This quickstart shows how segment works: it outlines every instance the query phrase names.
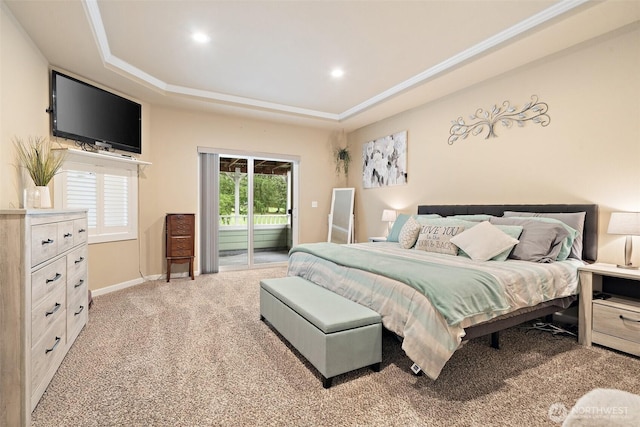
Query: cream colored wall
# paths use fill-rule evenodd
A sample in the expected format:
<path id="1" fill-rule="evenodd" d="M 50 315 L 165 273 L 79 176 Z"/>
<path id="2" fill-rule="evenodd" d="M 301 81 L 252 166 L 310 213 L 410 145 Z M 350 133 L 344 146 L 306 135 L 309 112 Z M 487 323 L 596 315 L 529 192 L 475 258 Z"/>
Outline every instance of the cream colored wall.
<path id="1" fill-rule="evenodd" d="M 30 181 L 29 176 L 18 171 L 12 140 L 16 137 L 26 140 L 30 137 L 49 136 L 49 116 L 45 111 L 49 103 L 48 63 L 7 10 L 4 2 L 0 2 L 0 153 L 0 209 L 22 208 L 23 178 Z"/>
<path id="2" fill-rule="evenodd" d="M 362 242 L 369 236 L 385 234 L 385 225 L 380 220 L 382 209 L 391 207 L 407 213 L 414 213 L 418 204 L 547 203 L 595 203 L 600 206 L 599 237 L 599 258 L 605 262 L 623 262 L 624 237 L 606 235 L 610 211 L 640 211 L 640 48 L 640 31 L 636 25 L 585 45 L 535 63 L 447 97 L 355 131 L 348 135 L 349 146 L 355 158 L 348 183 L 357 188 L 357 239 Z M 507 130 L 498 124 L 496 138 L 484 139 L 485 134 L 456 142 L 452 145 L 447 144 L 451 121 L 461 116 L 465 119 L 478 108 L 488 109 L 508 99 L 516 107 L 522 107 L 534 94 L 549 105 L 550 126 L 544 127 L 531 123 Z M 408 185 L 377 189 L 362 189 L 362 143 L 402 130 L 408 130 Z M 635 250 L 635 262 L 640 261 L 640 250 Z"/>
<path id="3" fill-rule="evenodd" d="M 327 130 L 308 128 L 262 121 L 153 106 L 151 114 L 151 132 L 148 150 L 152 166 L 145 168 L 145 177 L 140 183 L 142 270 L 145 275 L 166 271 L 164 255 L 164 218 L 166 213 L 177 212 L 187 212 L 198 213 L 198 147 L 218 148 L 243 151 L 300 157 L 299 176 L 300 183 L 299 200 L 299 242 L 310 242 L 326 240 L 328 215 L 333 187 L 344 186 L 344 178 L 336 175 L 330 144 L 334 134 Z M 176 265 L 171 271 L 180 272 L 181 265 Z M 312 201 L 318 201 L 318 208 L 311 208 Z"/>
<path id="4" fill-rule="evenodd" d="M 640 30 L 636 27 L 552 57 L 394 117 L 373 124 L 348 135 L 353 160 L 348 183 L 356 188 L 357 239 L 385 233 L 385 225 L 379 221 L 382 209 L 390 206 L 405 212 L 414 212 L 418 203 L 554 203 L 592 202 L 601 205 L 600 252 L 602 261 L 621 262 L 624 238 L 605 235 L 608 218 L 611 210 L 640 211 L 640 103 L 639 60 Z M 300 156 L 300 242 L 324 241 L 332 188 L 346 185 L 343 178 L 335 175 L 331 147 L 336 135 L 324 130 L 144 105 L 144 159 L 154 164 L 142 169 L 140 183 L 139 240 L 91 245 L 89 270 L 92 290 L 164 272 L 163 229 L 164 214 L 173 211 L 198 212 L 197 146 Z M 48 64 L 0 1 L 0 208 L 20 207 L 22 183 L 15 166 L 11 137 L 48 135 L 50 118 L 44 111 L 48 103 Z M 509 99 L 516 107 L 525 104 L 534 93 L 550 106 L 551 125 L 545 128 L 529 123 L 523 128 L 497 129 L 499 137 L 488 140 L 474 136 L 450 146 L 446 144 L 451 120 Z M 409 184 L 405 186 L 362 190 L 360 172 L 362 143 L 403 129 L 409 132 Z M 313 200 L 320 202 L 318 208 L 310 208 Z M 635 262 L 640 258 L 640 251 L 636 251 Z"/>

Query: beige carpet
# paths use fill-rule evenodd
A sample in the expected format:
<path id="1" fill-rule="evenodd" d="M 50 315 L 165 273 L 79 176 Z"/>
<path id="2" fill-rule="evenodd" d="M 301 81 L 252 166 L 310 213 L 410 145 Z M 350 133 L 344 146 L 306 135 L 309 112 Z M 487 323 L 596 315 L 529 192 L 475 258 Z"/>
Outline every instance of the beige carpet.
<path id="1" fill-rule="evenodd" d="M 384 334 L 382 370 L 378 374 L 366 368 L 335 378 L 333 388 L 323 389 L 318 374 L 259 318 L 259 279 L 285 276 L 285 268 L 275 268 L 200 276 L 194 281 L 183 279 L 150 282 L 129 289 L 95 298 L 88 324 L 65 359 L 32 416 L 34 426 L 452 426 L 558 426 L 547 415 L 553 403 L 571 407 L 579 397 L 595 387 L 619 388 L 640 395 L 640 359 L 597 347 L 583 348 L 571 337 L 554 337 L 547 333 L 516 328 L 501 333 L 501 351 L 490 348 L 487 339 L 475 339 L 456 352 L 437 381 L 411 375 L 409 368 L 412 363 L 402 352 L 399 342 L 389 334 Z"/>

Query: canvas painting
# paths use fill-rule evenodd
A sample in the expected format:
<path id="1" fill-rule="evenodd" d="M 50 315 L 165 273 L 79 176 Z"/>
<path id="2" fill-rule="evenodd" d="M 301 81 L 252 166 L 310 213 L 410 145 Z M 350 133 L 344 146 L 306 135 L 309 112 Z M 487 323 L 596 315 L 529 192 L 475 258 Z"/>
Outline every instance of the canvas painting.
<path id="1" fill-rule="evenodd" d="M 407 183 L 407 130 L 393 134 L 365 143 L 363 147 L 363 188 L 371 188 L 389 186 L 402 185 Z"/>

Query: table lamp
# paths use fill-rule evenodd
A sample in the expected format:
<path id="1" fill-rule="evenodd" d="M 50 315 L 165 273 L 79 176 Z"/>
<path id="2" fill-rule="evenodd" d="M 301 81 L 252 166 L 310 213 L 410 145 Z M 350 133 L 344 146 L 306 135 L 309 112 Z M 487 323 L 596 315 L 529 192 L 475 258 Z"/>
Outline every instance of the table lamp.
<path id="1" fill-rule="evenodd" d="M 626 235 L 625 248 L 625 261 L 624 265 L 617 265 L 618 268 L 638 269 L 638 266 L 633 266 L 631 262 L 632 250 L 632 236 L 636 236 L 640 235 L 640 212 L 613 212 L 611 215 L 607 232 L 609 234 Z"/>
<path id="2" fill-rule="evenodd" d="M 397 218 L 397 214 L 395 210 L 388 209 L 384 209 L 382 214 L 382 218 L 381 221 L 386 222 L 388 222 L 388 229 L 387 236 L 389 232 L 390 232 L 392 224 L 396 219 Z"/>

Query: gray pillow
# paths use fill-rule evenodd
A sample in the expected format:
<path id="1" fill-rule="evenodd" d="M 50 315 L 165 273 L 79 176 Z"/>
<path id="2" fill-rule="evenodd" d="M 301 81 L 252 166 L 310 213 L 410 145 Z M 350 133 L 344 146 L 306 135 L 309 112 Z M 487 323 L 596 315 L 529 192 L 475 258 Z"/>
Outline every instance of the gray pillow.
<path id="1" fill-rule="evenodd" d="M 513 259 L 543 263 L 548 262 L 552 262 L 556 260 L 561 249 L 562 243 L 569 235 L 568 231 L 560 223 L 550 223 L 529 219 L 513 217 L 507 218 L 501 218 L 497 217 L 489 219 L 491 223 L 497 225 L 519 225 L 523 227 L 522 232 L 519 237 L 519 242 L 513 249 L 509 257 Z"/>
<path id="2" fill-rule="evenodd" d="M 574 258 L 582 260 L 583 246 L 583 235 L 586 212 L 566 213 L 539 213 L 525 212 L 505 211 L 503 217 L 540 217 L 551 218 L 559 220 L 566 224 L 570 227 L 578 231 L 578 234 L 573 243 L 569 257 L 570 258 Z"/>

